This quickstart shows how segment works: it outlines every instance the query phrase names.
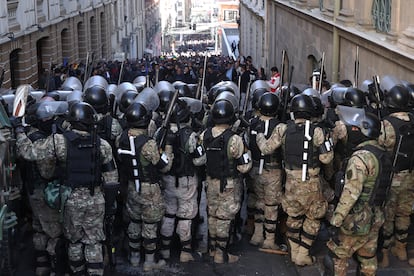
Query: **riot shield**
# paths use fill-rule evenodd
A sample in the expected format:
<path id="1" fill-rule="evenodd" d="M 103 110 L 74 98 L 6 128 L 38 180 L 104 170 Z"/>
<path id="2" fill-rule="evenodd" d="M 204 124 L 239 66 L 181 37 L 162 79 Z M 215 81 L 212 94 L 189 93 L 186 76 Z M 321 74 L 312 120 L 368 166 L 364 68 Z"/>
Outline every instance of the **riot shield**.
<path id="1" fill-rule="evenodd" d="M 239 109 L 239 101 L 236 96 L 232 93 L 228 91 L 223 91 L 225 92 L 222 92 L 216 97 L 215 102 L 219 100 L 226 100 L 230 102 L 232 104 L 235 111 L 235 113 L 237 113 Z"/>
<path id="2" fill-rule="evenodd" d="M 115 93 L 117 103 L 119 104 L 123 94 L 127 91 L 134 91 L 138 93 L 137 89 L 132 83 L 128 82 L 124 82 L 118 85 L 116 90 Z"/>
<path id="3" fill-rule="evenodd" d="M 174 86 L 169 82 L 167 81 L 159 81 L 154 87 L 153 89 L 158 93 L 162 91 L 170 91 L 174 92 L 175 90 Z"/>
<path id="4" fill-rule="evenodd" d="M 95 86 L 99 86 L 102 87 L 106 92 L 108 85 L 108 84 L 107 80 L 103 77 L 99 75 L 95 75 L 95 76 L 90 77 L 85 83 L 83 90 L 84 93 L 88 88 Z"/>
<path id="5" fill-rule="evenodd" d="M 395 86 L 398 85 L 402 85 L 402 84 L 401 80 L 394 76 L 388 75 L 381 77 L 380 86 L 381 90 L 385 93 L 390 90 Z"/>
<path id="6" fill-rule="evenodd" d="M 321 96 L 317 90 L 312 88 L 306 88 L 302 93 L 302 94 L 321 99 Z"/>
<path id="7" fill-rule="evenodd" d="M 73 90 L 75 91 L 71 91 L 71 93 L 67 95 L 66 100 L 69 104 L 81 102 L 83 94 L 81 90 Z"/>
<path id="8" fill-rule="evenodd" d="M 361 108 L 357 108 L 353 107 L 338 105 L 336 108 L 337 113 L 339 117 L 339 119 L 347 125 L 360 127 L 365 118 L 365 110 Z"/>
<path id="9" fill-rule="evenodd" d="M 194 114 L 200 112 L 202 108 L 202 104 L 201 100 L 193 98 L 187 97 L 179 97 L 179 99 L 185 101 L 187 105 L 190 109 L 190 112 Z"/>
<path id="10" fill-rule="evenodd" d="M 82 85 L 81 81 L 77 78 L 73 76 L 66 78 L 62 85 L 62 90 L 78 90 L 82 91 Z"/>
<path id="11" fill-rule="evenodd" d="M 134 100 L 134 102 L 137 102 L 143 105 L 147 110 L 148 111 L 155 111 L 158 107 L 160 103 L 160 101 L 158 95 L 155 91 L 154 89 L 147 87 L 145 88 L 144 88 L 142 92 L 138 94 L 138 95 Z"/>
<path id="12" fill-rule="evenodd" d="M 55 116 L 62 115 L 66 114 L 68 111 L 68 102 L 64 101 L 46 101 L 44 102 L 40 102 L 37 108 L 36 113 L 36 117 L 41 120 L 51 118 Z"/>
<path id="13" fill-rule="evenodd" d="M 116 94 L 117 86 L 116 84 L 109 84 L 106 91 L 108 97 L 110 97 L 108 96 L 112 94 L 114 95 Z"/>

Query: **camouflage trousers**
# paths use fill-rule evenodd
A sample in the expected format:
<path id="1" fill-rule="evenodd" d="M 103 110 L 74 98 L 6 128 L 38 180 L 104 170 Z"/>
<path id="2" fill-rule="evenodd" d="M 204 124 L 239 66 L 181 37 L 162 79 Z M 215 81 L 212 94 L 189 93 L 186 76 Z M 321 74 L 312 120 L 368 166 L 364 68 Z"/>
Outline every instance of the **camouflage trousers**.
<path id="1" fill-rule="evenodd" d="M 198 190 L 198 182 L 196 176 L 189 176 L 177 178 L 171 175 L 163 175 L 162 180 L 165 188 L 163 192 L 166 208 L 165 214 L 162 220 L 161 229 L 161 235 L 165 237 L 171 237 L 173 234 L 175 226 L 175 217 L 178 221 L 176 230 L 181 242 L 191 241 L 191 226 L 192 220 L 196 215 L 198 211 L 198 204 L 197 200 Z"/>
<path id="2" fill-rule="evenodd" d="M 148 254 L 155 252 L 158 239 L 158 230 L 159 224 L 165 212 L 165 207 L 159 184 L 157 183 L 152 184 L 147 182 L 141 182 L 140 191 L 137 191 L 134 182 L 130 181 L 128 183 L 128 193 L 126 205 L 126 209 L 130 219 L 130 222 L 127 231 L 129 239 L 129 245 L 132 250 L 140 251 L 142 238 L 145 250 Z"/>
<path id="3" fill-rule="evenodd" d="M 282 171 L 281 169 L 268 169 L 264 168 L 261 174 L 258 173 L 258 169 L 253 171 L 258 174 L 252 175 L 254 182 L 253 188 L 255 194 L 257 198 L 255 206 L 257 211 L 255 215 L 255 223 L 264 223 L 265 229 L 266 232 L 273 233 L 276 231 L 276 227 L 278 215 L 278 207 L 281 202 L 282 194 L 282 185 L 281 181 Z"/>
<path id="4" fill-rule="evenodd" d="M 227 183 L 223 192 L 220 191 L 220 180 L 211 178 L 212 177 L 207 176 L 207 182 L 206 180 L 207 190 L 206 196 L 207 200 L 208 227 L 210 242 L 210 246 L 214 248 L 216 245 L 224 250 L 227 246 L 231 222 L 235 217 L 241 206 L 241 200 L 242 186 L 240 179 L 236 178 L 227 178 Z"/>
<path id="5" fill-rule="evenodd" d="M 327 246 L 334 256 L 334 264 L 335 276 L 347 276 L 348 261 L 355 253 L 359 263 L 361 275 L 376 275 L 377 268 L 378 264 L 376 255 L 379 231 L 384 222 L 384 213 L 380 208 L 376 208 L 372 225 L 370 231 L 367 235 L 346 235 L 340 229 L 338 236 L 338 241 L 330 240 L 327 242 Z"/>
<path id="6" fill-rule="evenodd" d="M 251 170 L 250 170 L 248 174 L 246 174 L 245 180 L 247 192 L 247 218 L 250 219 L 254 220 L 254 216 L 258 211 L 256 207 L 257 196 L 254 189 L 255 182 L 255 178 L 257 174 L 258 170 L 258 168 L 253 166 Z"/>
<path id="7" fill-rule="evenodd" d="M 30 206 L 32 210 L 32 226 L 34 231 L 33 238 L 33 243 L 36 254 L 38 264 L 47 262 L 48 256 L 52 256 L 56 255 L 56 246 L 63 234 L 63 226 L 61 222 L 61 217 L 59 211 L 51 208 L 45 203 L 44 197 L 43 188 L 35 188 L 29 198 Z"/>
<path id="8" fill-rule="evenodd" d="M 285 193 L 282 198 L 282 206 L 288 217 L 286 222 L 287 230 L 287 235 L 290 240 L 303 246 L 310 247 L 313 243 L 317 235 L 320 228 L 320 220 L 325 216 L 328 204 L 322 193 L 320 186 L 320 179 L 318 175 L 310 175 L 303 183 L 301 180 L 301 171 L 292 171 L 286 170 L 286 176 Z"/>
<path id="9" fill-rule="evenodd" d="M 68 198 L 65 204 L 64 215 L 64 233 L 66 238 L 70 241 L 68 249 L 69 264 L 73 273 L 80 272 L 85 269 L 85 261 L 87 272 L 91 275 L 103 275 L 103 263 L 102 242 L 105 238 L 103 226 L 105 207 L 105 202 L 103 194 L 99 188 L 95 188 L 94 196 L 92 196 L 89 189 L 84 187 L 74 189 Z"/>
<path id="10" fill-rule="evenodd" d="M 407 242 L 408 235 L 408 231 L 410 224 L 410 216 L 412 212 L 412 207 L 414 203 L 414 189 L 413 185 L 414 181 L 414 173 L 411 173 L 407 170 L 394 174 L 394 175 L 385 210 L 385 222 L 383 226 L 384 243 L 383 248 L 389 248 L 395 237 L 395 239 L 403 243 Z"/>

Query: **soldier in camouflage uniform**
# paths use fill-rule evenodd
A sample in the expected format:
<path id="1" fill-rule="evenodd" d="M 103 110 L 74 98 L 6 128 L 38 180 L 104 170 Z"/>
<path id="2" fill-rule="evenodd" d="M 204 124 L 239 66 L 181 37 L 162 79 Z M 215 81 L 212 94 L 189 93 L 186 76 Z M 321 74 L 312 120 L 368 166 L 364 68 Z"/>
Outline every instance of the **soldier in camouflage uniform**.
<path id="1" fill-rule="evenodd" d="M 55 173 L 56 162 L 55 158 L 51 158 L 42 160 L 34 160 L 23 148 L 17 147 L 17 152 L 20 157 L 26 160 L 23 166 L 25 170 L 25 175 L 30 206 L 32 211 L 32 226 L 34 231 L 33 238 L 36 260 L 36 275 L 49 275 L 50 272 L 63 274 L 65 271 L 64 262 L 65 250 L 63 236 L 63 226 L 61 220 L 60 210 L 51 208 L 45 201 L 44 193 L 44 189 L 49 181 L 54 181 L 56 177 Z M 28 108 L 29 117 L 35 117 L 27 134 L 27 136 L 33 144 L 33 147 L 38 148 L 52 132 L 52 125 L 55 123 L 54 118 L 55 114 L 50 114 L 43 112 L 36 112 L 39 105 L 34 105 Z M 55 101 L 49 97 L 44 97 L 41 101 L 43 106 L 47 105 L 47 101 Z M 30 121 L 32 119 L 27 119 L 26 122 Z"/>
<path id="2" fill-rule="evenodd" d="M 414 136 L 405 134 L 404 128 L 413 128 L 414 120 L 413 115 L 407 111 L 408 109 L 409 95 L 405 87 L 397 85 L 385 93 L 385 103 L 390 114 L 383 119 L 381 134 L 378 141 L 389 152 L 397 159 L 394 168 L 394 174 L 390 191 L 385 211 L 385 222 L 383 228 L 383 232 L 384 242 L 382 251 L 384 256 L 380 266 L 385 267 L 389 266 L 389 251 L 401 261 L 407 261 L 407 252 L 406 247 L 407 243 L 408 231 L 410 224 L 410 216 L 412 212 L 412 207 L 414 203 L 414 192 L 412 188 L 414 177 L 414 172 L 412 172 L 412 165 Z"/>
<path id="3" fill-rule="evenodd" d="M 327 203 L 321 191 L 319 174 L 320 170 L 320 163 L 327 164 L 333 159 L 333 153 L 327 145 L 326 138 L 322 129 L 311 124 L 310 120 L 313 113 L 313 103 L 310 96 L 299 94 L 292 98 L 290 108 L 294 115 L 295 121 L 288 121 L 288 124 L 280 124 L 273 130 L 272 134 L 268 139 L 262 134 L 258 134 L 256 140 L 258 145 L 262 145 L 261 150 L 263 154 L 269 154 L 282 145 L 284 157 L 286 176 L 285 193 L 282 199 L 282 206 L 284 210 L 288 215 L 286 223 L 287 227 L 287 235 L 290 247 L 291 261 L 298 265 L 312 265 L 315 259 L 309 255 L 309 250 L 316 238 L 320 227 L 320 219 L 324 217 L 327 209 Z"/>
<path id="4" fill-rule="evenodd" d="M 256 135 L 259 133 L 265 134 L 265 138 L 269 138 L 273 131 L 281 123 L 274 117 L 277 113 L 279 104 L 279 99 L 277 95 L 273 93 L 267 92 L 261 96 L 258 103 L 258 106 L 261 116 L 254 118 L 250 121 L 250 132 L 249 147 L 252 153 L 253 167 L 249 173 L 254 182 L 253 184 L 254 194 L 257 195 L 256 206 L 257 213 L 255 215 L 254 233 L 249 243 L 255 245 L 260 245 L 264 248 L 269 249 L 279 249 L 275 242 L 275 237 L 278 214 L 278 209 L 281 202 L 282 192 L 282 154 L 280 149 L 270 153 L 262 154 L 260 149 L 266 147 L 266 144 L 256 144 Z"/>
<path id="5" fill-rule="evenodd" d="M 256 207 L 257 196 L 254 189 L 254 173 L 257 169 L 256 170 L 253 162 L 252 170 L 245 176 L 245 180 L 247 192 L 247 202 L 246 200 L 247 208 L 247 218 L 246 222 L 245 231 L 248 235 L 253 235 L 254 231 L 255 214 L 259 212 Z M 247 112 L 245 117 L 247 121 L 253 120 L 260 115 L 257 104 L 260 98 L 266 91 L 265 89 L 258 89 L 253 92 L 252 99 L 252 109 Z M 249 140 L 249 148 L 252 141 Z M 250 133 L 249 136 L 251 135 L 255 136 L 255 134 Z M 252 159 L 254 154 L 252 151 Z"/>
<path id="6" fill-rule="evenodd" d="M 192 239 L 192 220 L 197 215 L 198 209 L 197 194 L 198 196 L 198 181 L 195 168 L 198 160 L 205 154 L 197 150 L 198 135 L 191 129 L 191 115 L 190 108 L 185 100 L 179 99 L 176 104 L 172 117 L 174 123 L 170 123 L 169 129 L 167 129 L 167 143 L 173 147 L 174 157 L 172 161 L 172 167 L 168 174 L 162 176 L 163 187 L 164 187 L 163 193 L 166 205 L 166 211 L 162 220 L 161 231 L 162 248 L 161 253 L 162 257 L 167 261 L 170 257 L 170 244 L 173 234 L 175 226 L 182 246 L 180 257 L 180 262 L 187 262 L 195 260 L 191 249 Z"/>
<path id="7" fill-rule="evenodd" d="M 142 243 L 145 251 L 145 261 L 143 267 L 144 271 L 149 271 L 163 267 L 167 263 L 163 260 L 155 261 L 154 257 L 157 249 L 157 244 L 159 240 L 158 233 L 158 227 L 161 220 L 164 215 L 165 209 L 164 202 L 159 183 L 159 172 L 167 172 L 170 168 L 172 162 L 168 162 L 168 158 L 164 154 L 160 156 L 159 150 L 156 141 L 147 135 L 148 126 L 153 113 L 140 103 L 137 102 L 130 105 L 126 111 L 125 116 L 127 127 L 117 141 L 118 152 L 120 163 L 121 172 L 127 176 L 128 180 L 128 193 L 126 207 L 130 220 L 127 232 L 129 239 L 130 255 L 129 259 L 133 266 L 138 266 L 140 262 L 140 255 L 141 245 Z M 172 153 L 171 146 L 166 146 L 166 152 Z"/>
<path id="8" fill-rule="evenodd" d="M 200 136 L 200 140 L 206 151 L 207 189 L 208 227 L 209 228 L 210 256 L 214 256 L 214 263 L 233 263 L 238 261 L 238 256 L 233 255 L 228 253 L 228 245 L 230 226 L 241 206 L 241 200 L 242 184 L 238 173 L 246 173 L 251 167 L 251 160 L 250 155 L 246 150 L 244 143 L 241 137 L 231 131 L 231 125 L 234 121 L 234 108 L 231 102 L 223 99 L 214 103 L 212 107 L 211 114 L 214 126 L 206 129 Z"/>
<path id="9" fill-rule="evenodd" d="M 32 160 L 44 160 L 56 157 L 65 169 L 64 184 L 73 190 L 70 194 L 65 204 L 64 215 L 64 235 L 69 241 L 68 250 L 69 264 L 73 275 L 84 275 L 85 269 L 89 275 L 104 275 L 102 242 L 105 238 L 103 226 L 105 207 L 105 202 L 101 187 L 101 176 L 106 183 L 113 183 L 118 181 L 118 174 L 112 156 L 111 146 L 104 140 L 98 138 L 94 141 L 91 131 L 92 126 L 95 122 L 96 111 L 88 103 L 76 103 L 71 106 L 68 119 L 73 129 L 60 134 L 55 134 L 46 138 L 43 143 L 35 147 L 27 137 L 17 128 L 17 145 L 30 156 Z"/>
<path id="10" fill-rule="evenodd" d="M 391 169 L 390 166 L 390 158 L 384 157 L 386 153 L 378 144 L 376 140 L 379 136 L 380 122 L 378 118 L 373 113 L 367 113 L 364 117 L 363 121 L 359 123 L 361 131 L 367 139 L 359 144 L 347 163 L 343 189 L 337 205 L 330 220 L 331 225 L 335 227 L 339 227 L 338 232 L 327 243 L 328 250 L 330 250 L 324 261 L 327 276 L 343 276 L 347 275 L 348 260 L 355 254 L 359 263 L 358 270 L 361 275 L 375 275 L 377 268 L 377 261 L 376 254 L 379 231 L 384 221 L 383 205 L 385 200 L 386 186 L 383 186 L 383 179 L 388 180 Z M 388 177 L 383 178 L 384 175 Z"/>

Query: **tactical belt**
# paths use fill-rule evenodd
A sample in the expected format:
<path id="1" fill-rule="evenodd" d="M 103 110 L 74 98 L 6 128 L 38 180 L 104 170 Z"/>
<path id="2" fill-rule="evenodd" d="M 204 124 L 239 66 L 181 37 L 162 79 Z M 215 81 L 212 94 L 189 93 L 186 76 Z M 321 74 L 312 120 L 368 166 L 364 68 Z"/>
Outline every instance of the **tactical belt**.
<path id="1" fill-rule="evenodd" d="M 281 169 L 281 165 L 277 163 L 264 163 L 264 164 L 263 168 L 266 169 Z M 260 165 L 260 161 L 253 160 L 253 167 L 259 167 Z"/>

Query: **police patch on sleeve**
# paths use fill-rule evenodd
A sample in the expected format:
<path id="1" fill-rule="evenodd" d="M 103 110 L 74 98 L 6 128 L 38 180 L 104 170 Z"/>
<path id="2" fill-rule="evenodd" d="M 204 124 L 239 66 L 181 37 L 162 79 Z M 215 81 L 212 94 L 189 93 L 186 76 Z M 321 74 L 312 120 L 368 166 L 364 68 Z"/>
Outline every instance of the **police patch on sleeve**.
<path id="1" fill-rule="evenodd" d="M 353 170 L 348 170 L 346 173 L 346 175 L 347 179 L 351 179 L 353 174 L 352 171 Z"/>

